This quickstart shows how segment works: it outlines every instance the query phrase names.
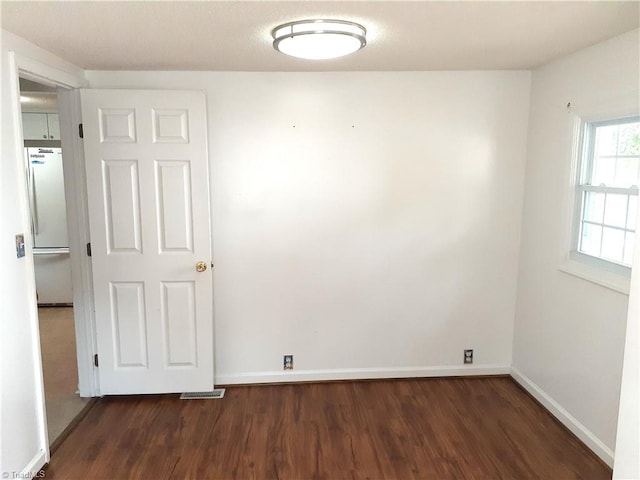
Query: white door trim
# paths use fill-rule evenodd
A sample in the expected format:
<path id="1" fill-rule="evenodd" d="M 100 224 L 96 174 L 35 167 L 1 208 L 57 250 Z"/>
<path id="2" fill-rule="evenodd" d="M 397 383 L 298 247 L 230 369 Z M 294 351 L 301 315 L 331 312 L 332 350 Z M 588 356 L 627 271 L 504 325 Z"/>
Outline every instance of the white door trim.
<path id="1" fill-rule="evenodd" d="M 8 55 L 9 70 L 6 79 L 10 83 L 11 97 L 11 118 L 6 120 L 12 122 L 15 127 L 15 152 L 22 152 L 24 145 L 20 100 L 20 76 L 51 86 L 67 89 L 79 88 L 87 84 L 83 76 L 57 68 L 10 51 Z M 38 310 L 35 286 L 35 273 L 28 287 L 28 296 L 33 299 L 30 306 L 30 314 L 28 320 L 35 334 L 33 338 L 33 351 L 37 380 L 33 393 L 36 402 L 39 406 L 38 413 L 38 425 L 39 453 L 28 466 L 29 472 L 34 475 L 50 460 L 49 443 L 47 427 L 47 417 L 42 370 L 42 354 L 40 346 L 40 331 L 38 323 Z M 95 348 L 86 340 L 93 328 L 92 320 L 89 314 L 93 309 L 91 304 L 87 304 L 85 300 L 80 299 L 80 310 L 83 314 L 75 316 L 76 336 L 78 353 Z M 88 232 L 85 221 L 77 216 L 77 212 L 86 209 L 86 201 L 76 196 L 70 201 L 67 196 L 67 208 L 72 205 L 69 218 L 75 222 L 76 227 L 69 235 L 70 244 L 81 242 L 83 233 Z M 97 396 L 95 373 L 90 362 L 87 366 L 85 359 L 78 356 L 78 363 L 83 372 L 79 374 L 79 385 L 85 396 Z M 75 290 L 82 292 L 85 288 L 81 279 L 75 277 L 84 269 L 81 258 L 72 253 L 71 258 L 73 283 L 84 287 Z M 78 157 L 73 146 L 69 147 L 69 138 L 61 140 L 69 152 L 67 163 L 72 164 L 82 163 L 82 157 Z M 22 183 L 26 185 L 27 179 L 23 155 L 17 155 L 15 161 L 19 163 L 17 170 L 20 174 Z M 76 178 L 65 178 L 65 189 L 71 184 L 76 184 Z M 26 260 L 33 272 L 33 256 L 27 256 Z M 73 130 L 68 124 L 63 127 L 68 137 Z M 67 115 L 67 122 L 75 121 L 72 116 Z M 66 167 L 64 172 L 75 171 Z M 21 204 L 28 205 L 27 198 Z M 21 193 L 26 197 L 26 188 Z"/>
<path id="2" fill-rule="evenodd" d="M 47 422 L 42 369 L 42 360 L 37 309 L 35 279 L 35 273 L 33 273 L 29 282 L 27 296 L 33 300 L 30 306 L 31 314 L 27 320 L 31 323 L 31 330 L 36 333 L 33 338 L 33 363 L 39 369 L 36 373 L 37 383 L 35 392 L 36 402 L 40 407 L 38 412 L 39 436 L 40 449 L 37 456 L 29 463 L 28 468 L 41 468 L 50 458 L 48 438 Z M 7 80 L 10 84 L 12 109 L 12 116 L 11 120 L 15 126 L 15 136 L 16 152 L 22 152 L 24 147 L 22 129 L 19 81 L 19 62 L 14 52 L 9 52 L 9 72 Z M 19 163 L 17 170 L 21 176 L 20 181 L 23 185 L 27 185 L 26 171 L 23 155 L 17 155 L 15 161 Z M 24 257 L 28 264 L 28 268 L 33 272 L 34 261 L 32 255 Z M 25 198 L 21 205 L 29 205 L 26 188 L 20 189 Z M 28 217 L 29 212 L 25 209 L 23 213 L 24 217 Z M 45 456 L 39 455 L 42 450 Z"/>
<path id="3" fill-rule="evenodd" d="M 80 95 L 78 90 L 59 90 L 59 115 L 61 126 L 61 140 L 63 148 L 63 159 L 66 203 L 73 290 L 74 316 L 76 339 L 79 391 L 82 397 L 99 396 L 99 372 L 94 366 L 93 358 L 97 350 L 96 341 L 91 262 L 86 251 L 90 238 L 83 143 L 79 136 L 78 127 L 81 121 Z"/>
<path id="4" fill-rule="evenodd" d="M 10 62 L 15 69 L 12 76 L 16 83 L 14 93 L 18 118 L 16 120 L 20 133 L 20 138 L 16 139 L 20 147 L 18 151 L 22 151 L 23 139 L 21 126 L 19 76 L 50 86 L 59 88 L 59 109 L 61 128 L 61 142 L 65 153 L 63 157 L 65 189 L 72 275 L 74 309 L 79 387 L 80 396 L 91 397 L 99 395 L 97 372 L 93 365 L 93 356 L 96 350 L 90 261 L 84 254 L 86 245 L 89 241 L 86 188 L 84 173 L 84 161 L 82 143 L 78 135 L 77 126 L 81 121 L 79 93 L 76 89 L 85 86 L 87 80 L 77 75 L 15 53 L 10 51 Z"/>
<path id="5" fill-rule="evenodd" d="M 80 122 L 78 92 L 70 89 L 83 87 L 86 83 L 84 77 L 46 64 L 13 52 L 9 52 L 10 78 L 12 85 L 13 121 L 16 126 L 16 151 L 22 151 L 23 145 L 19 77 L 27 78 L 49 86 L 61 88 L 60 116 L 62 125 L 62 144 L 65 150 L 64 161 L 67 214 L 70 228 L 69 241 L 71 248 L 71 264 L 74 289 L 74 309 L 78 366 L 78 379 L 80 394 L 84 396 L 96 396 L 100 394 L 97 388 L 97 373 L 93 367 L 92 359 L 95 348 L 91 284 L 86 282 L 84 278 L 91 278 L 90 262 L 81 255 L 89 231 L 86 219 L 86 198 L 83 168 L 82 146 L 79 138 L 73 138 L 78 129 L 73 127 Z M 36 354 L 35 364 L 40 366 L 40 385 L 35 394 L 41 404 L 41 441 L 46 453 L 46 461 L 49 461 L 49 454 L 43 379 L 39 335 L 33 348 Z M 35 300 L 35 279 L 33 289 L 32 319 L 35 323 L 34 328 L 38 331 L 37 304 Z M 25 172 L 22 162 L 18 171 Z M 20 156 L 17 161 L 24 161 Z"/>
<path id="6" fill-rule="evenodd" d="M 85 87 L 87 81 L 82 77 L 74 74 L 13 52 L 8 53 L 14 60 L 9 62 L 13 64 L 18 71 L 17 75 L 52 87 L 59 87 L 68 89 Z M 18 103 L 19 101 L 19 87 L 18 89 Z"/>

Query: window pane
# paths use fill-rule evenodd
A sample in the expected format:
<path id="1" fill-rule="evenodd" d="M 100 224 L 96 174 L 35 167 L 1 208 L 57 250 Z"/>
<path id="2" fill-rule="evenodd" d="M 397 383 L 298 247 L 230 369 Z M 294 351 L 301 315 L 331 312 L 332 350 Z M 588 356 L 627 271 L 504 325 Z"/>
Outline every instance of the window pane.
<path id="1" fill-rule="evenodd" d="M 601 241 L 602 227 L 585 223 L 583 223 L 580 251 L 593 256 L 600 256 L 600 249 Z"/>
<path id="2" fill-rule="evenodd" d="M 584 220 L 586 220 L 598 223 L 602 223 L 604 216 L 604 206 L 605 194 L 601 193 L 585 192 L 586 197 L 585 201 Z"/>
<path id="3" fill-rule="evenodd" d="M 639 157 L 622 157 L 617 159 L 616 169 L 614 183 L 612 186 L 618 187 L 629 188 L 630 186 L 639 184 L 639 169 L 640 161 Z"/>
<path id="4" fill-rule="evenodd" d="M 629 199 L 629 207 L 627 217 L 627 229 L 634 230 L 636 229 L 637 214 L 638 196 L 633 194 Z"/>
<path id="5" fill-rule="evenodd" d="M 601 257 L 605 259 L 620 262 L 622 261 L 623 255 L 624 242 L 625 232 L 620 230 L 612 229 L 604 227 L 602 238 L 602 242 Z"/>
<path id="6" fill-rule="evenodd" d="M 626 233 L 625 249 L 624 253 L 623 264 L 628 266 L 632 266 L 633 256 L 634 240 L 635 242 L 634 234 L 630 232 Z"/>
<path id="7" fill-rule="evenodd" d="M 631 123 L 620 125 L 618 145 L 617 151 L 618 155 L 640 155 L 640 123 Z"/>
<path id="8" fill-rule="evenodd" d="M 594 169 L 592 177 L 591 184 L 597 186 L 603 184 L 608 186 L 612 186 L 615 180 L 616 164 L 616 157 L 596 157 L 594 160 Z"/>
<path id="9" fill-rule="evenodd" d="M 606 194 L 606 202 L 604 220 L 604 224 L 624 228 L 626 224 L 627 214 L 627 195 L 611 194 Z"/>
<path id="10" fill-rule="evenodd" d="M 617 151 L 618 137 L 618 132 L 619 128 L 618 125 L 613 125 L 609 126 L 596 127 L 595 148 L 595 155 L 616 155 Z"/>
<path id="11" fill-rule="evenodd" d="M 640 199 L 638 195 L 632 195 L 640 183 L 640 118 L 633 118 L 633 123 L 628 123 L 630 119 L 622 119 L 587 125 L 583 148 L 585 155 L 580 165 L 582 182 L 595 187 L 604 186 L 608 188 L 589 188 L 589 193 L 578 187 L 582 200 L 576 207 L 580 214 L 579 222 L 578 248 L 580 252 L 623 265 L 630 265 L 632 257 L 634 230 L 640 227 L 637 217 L 640 206 Z"/>

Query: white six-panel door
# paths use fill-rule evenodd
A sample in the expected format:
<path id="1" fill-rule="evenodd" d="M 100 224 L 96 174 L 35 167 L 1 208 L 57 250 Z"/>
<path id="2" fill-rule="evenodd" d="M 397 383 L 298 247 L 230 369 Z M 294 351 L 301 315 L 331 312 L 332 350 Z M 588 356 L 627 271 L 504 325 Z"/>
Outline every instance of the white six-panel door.
<path id="1" fill-rule="evenodd" d="M 81 93 L 91 241 L 94 297 L 101 394 L 162 393 L 211 390 L 213 386 L 213 338 L 212 295 L 205 101 L 202 92 L 84 89 Z"/>

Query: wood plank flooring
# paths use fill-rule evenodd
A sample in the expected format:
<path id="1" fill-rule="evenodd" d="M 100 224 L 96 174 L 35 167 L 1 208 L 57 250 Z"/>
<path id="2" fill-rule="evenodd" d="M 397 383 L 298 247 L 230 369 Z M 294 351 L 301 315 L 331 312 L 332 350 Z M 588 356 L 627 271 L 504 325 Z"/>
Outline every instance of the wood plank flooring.
<path id="1" fill-rule="evenodd" d="M 102 398 L 53 455 L 45 474 L 47 479 L 399 479 L 429 478 L 434 479 L 611 479 L 611 471 L 509 378 L 490 378 L 386 380 L 382 381 L 229 387 L 223 400 L 179 400 L 177 395 Z"/>

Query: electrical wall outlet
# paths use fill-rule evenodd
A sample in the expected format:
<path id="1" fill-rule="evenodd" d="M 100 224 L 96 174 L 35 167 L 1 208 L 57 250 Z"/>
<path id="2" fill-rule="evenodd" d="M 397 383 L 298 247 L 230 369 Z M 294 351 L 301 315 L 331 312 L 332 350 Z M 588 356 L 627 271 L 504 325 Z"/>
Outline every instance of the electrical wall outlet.
<path id="1" fill-rule="evenodd" d="M 293 360 L 293 355 L 284 355 L 283 360 L 283 369 L 286 370 L 292 370 L 294 369 Z"/>
<path id="2" fill-rule="evenodd" d="M 464 364 L 473 364 L 473 349 L 465 349 L 464 352 Z"/>

